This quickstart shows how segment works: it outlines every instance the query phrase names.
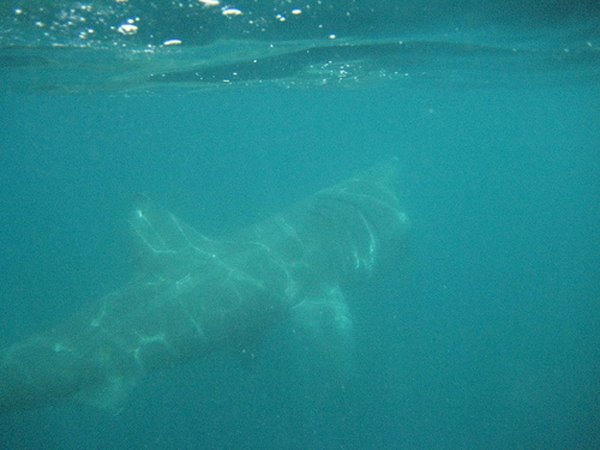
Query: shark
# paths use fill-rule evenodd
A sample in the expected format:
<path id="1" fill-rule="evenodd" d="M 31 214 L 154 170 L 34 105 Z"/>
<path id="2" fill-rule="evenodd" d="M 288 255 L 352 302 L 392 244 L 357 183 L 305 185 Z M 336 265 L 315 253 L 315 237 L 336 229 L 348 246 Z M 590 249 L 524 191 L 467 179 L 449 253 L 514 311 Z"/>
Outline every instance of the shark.
<path id="1" fill-rule="evenodd" d="M 34 335 L 0 350 L 0 414 L 73 402 L 77 402 L 111 410 L 124 404 L 129 393 L 148 374 L 218 352 L 232 352 L 244 358 L 254 358 L 262 340 L 270 330 L 288 319 L 302 326 L 318 340 L 331 342 L 330 350 L 343 352 L 351 345 L 352 319 L 345 292 L 356 281 L 372 282 L 374 272 L 383 265 L 395 266 L 403 255 L 409 219 L 401 207 L 397 186 L 397 163 L 396 159 L 371 168 L 333 186 L 320 191 L 279 214 L 224 238 L 211 238 L 200 233 L 180 219 L 143 196 L 138 199 L 128 219 L 140 254 L 140 268 L 131 281 L 90 304 L 51 330 Z"/>

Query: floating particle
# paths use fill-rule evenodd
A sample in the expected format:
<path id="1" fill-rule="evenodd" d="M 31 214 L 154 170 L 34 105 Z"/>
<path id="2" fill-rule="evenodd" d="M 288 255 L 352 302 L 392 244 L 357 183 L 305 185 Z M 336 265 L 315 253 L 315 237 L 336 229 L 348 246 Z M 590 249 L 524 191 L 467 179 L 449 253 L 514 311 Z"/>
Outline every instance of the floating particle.
<path id="1" fill-rule="evenodd" d="M 182 41 L 178 39 L 168 39 L 170 40 L 166 40 L 163 44 L 163 46 L 168 46 L 181 45 L 182 43 Z"/>
<path id="2" fill-rule="evenodd" d="M 124 35 L 133 35 L 137 33 L 138 29 L 138 28 L 135 24 L 129 23 L 125 23 L 121 25 L 120 25 L 117 30 L 118 32 Z"/>
<path id="3" fill-rule="evenodd" d="M 225 16 L 239 16 L 243 14 L 242 11 L 236 8 L 231 8 L 227 7 L 222 10 L 222 14 Z"/>

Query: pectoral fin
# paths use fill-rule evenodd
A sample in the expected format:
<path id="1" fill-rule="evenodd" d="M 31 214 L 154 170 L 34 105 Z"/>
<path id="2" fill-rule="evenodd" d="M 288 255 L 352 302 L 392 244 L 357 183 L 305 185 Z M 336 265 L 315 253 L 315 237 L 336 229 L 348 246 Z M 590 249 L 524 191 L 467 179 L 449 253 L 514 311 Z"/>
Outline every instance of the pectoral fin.
<path id="1" fill-rule="evenodd" d="M 344 296 L 338 285 L 323 287 L 317 296 L 308 297 L 293 308 L 293 322 L 296 330 L 300 332 L 314 348 L 317 352 L 321 353 L 328 359 L 338 365 L 342 369 L 351 364 L 354 346 L 352 318 Z"/>

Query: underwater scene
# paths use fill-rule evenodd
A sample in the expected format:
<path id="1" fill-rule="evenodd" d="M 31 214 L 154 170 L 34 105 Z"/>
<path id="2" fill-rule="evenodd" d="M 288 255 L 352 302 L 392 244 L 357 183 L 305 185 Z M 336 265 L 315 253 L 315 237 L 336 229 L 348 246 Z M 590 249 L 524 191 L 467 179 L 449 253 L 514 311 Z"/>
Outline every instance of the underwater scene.
<path id="1" fill-rule="evenodd" d="M 4 0 L 0 5 L 0 449 L 600 449 L 600 5 L 597 1 L 289 0 L 108 0 L 90 1 Z"/>

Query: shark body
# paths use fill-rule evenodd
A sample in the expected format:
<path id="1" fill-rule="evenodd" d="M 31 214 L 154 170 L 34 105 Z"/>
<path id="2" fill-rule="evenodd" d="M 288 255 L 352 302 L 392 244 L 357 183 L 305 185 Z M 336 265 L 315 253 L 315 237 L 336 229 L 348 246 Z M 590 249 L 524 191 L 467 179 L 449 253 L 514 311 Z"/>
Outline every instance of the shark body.
<path id="1" fill-rule="evenodd" d="M 139 275 L 125 286 L 107 295 L 52 331 L 36 335 L 0 351 L 0 413 L 46 406 L 70 400 L 111 408 L 121 405 L 127 393 L 145 374 L 218 351 L 231 351 L 251 357 L 265 332 L 291 315 L 319 336 L 343 340 L 351 331 L 351 320 L 343 293 L 344 283 L 369 276 L 382 261 L 394 261 L 401 255 L 408 219 L 401 210 L 395 187 L 395 168 L 390 163 L 373 169 L 316 194 L 287 211 L 224 240 L 214 240 L 202 235 L 173 215 L 156 207 L 143 197 L 132 212 L 129 220 L 144 257 L 145 264 Z"/>

